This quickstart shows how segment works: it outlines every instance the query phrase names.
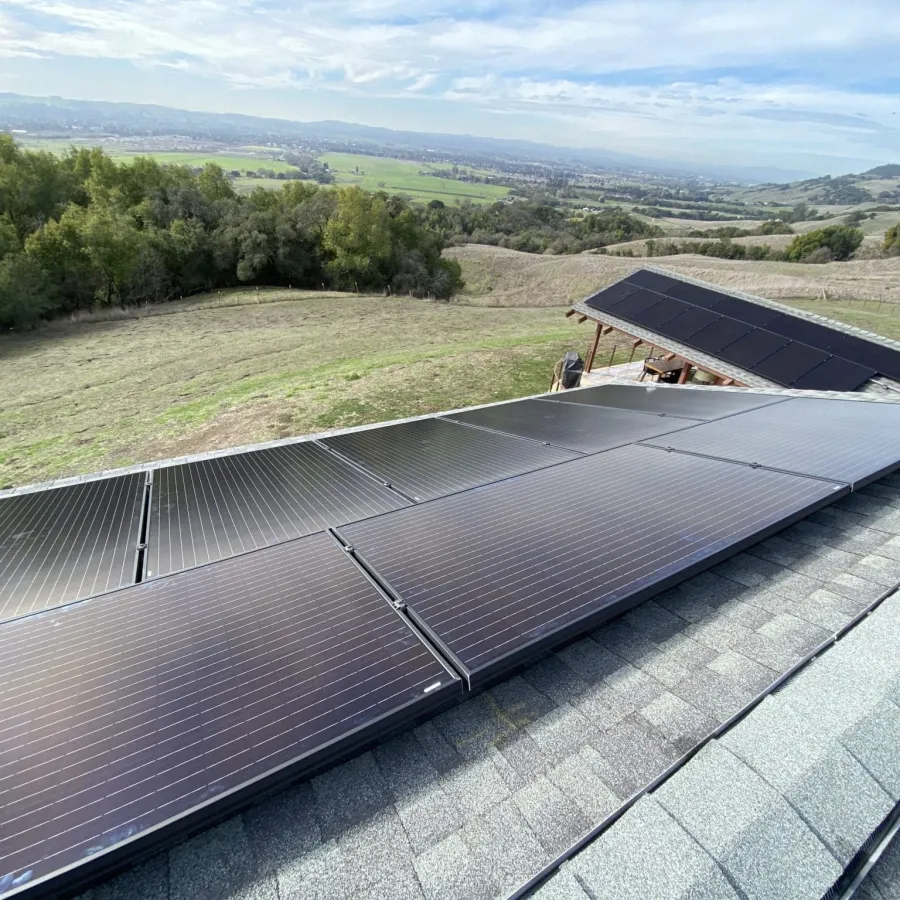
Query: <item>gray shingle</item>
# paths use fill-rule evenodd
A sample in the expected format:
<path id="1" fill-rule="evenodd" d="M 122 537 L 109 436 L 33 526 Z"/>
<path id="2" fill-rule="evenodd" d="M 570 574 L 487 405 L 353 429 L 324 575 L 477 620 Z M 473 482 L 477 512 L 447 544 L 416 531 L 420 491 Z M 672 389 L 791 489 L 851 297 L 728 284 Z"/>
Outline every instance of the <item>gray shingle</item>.
<path id="1" fill-rule="evenodd" d="M 586 746 L 566 758 L 548 772 L 548 779 L 585 814 L 592 820 L 593 824 L 598 824 L 619 807 L 621 799 L 604 780 L 604 774 L 607 770 L 607 764 L 603 757 L 591 746 Z"/>
<path id="2" fill-rule="evenodd" d="M 537 690 L 521 677 L 514 677 L 494 687 L 486 696 L 489 703 L 503 716 L 505 720 L 517 729 L 523 728 L 547 714 L 557 706 L 547 695 Z"/>
<path id="3" fill-rule="evenodd" d="M 873 779 L 838 742 L 836 738 L 795 715 L 789 706 L 775 698 L 768 698 L 746 719 L 723 736 L 721 743 L 742 760 L 790 803 L 842 864 L 846 865 L 890 811 L 894 804 Z"/>
<path id="4" fill-rule="evenodd" d="M 658 604 L 653 599 L 631 610 L 623 619 L 638 632 L 644 635 L 657 644 L 661 643 L 682 631 L 687 624 L 685 620 Z"/>
<path id="5" fill-rule="evenodd" d="M 863 578 L 887 588 L 893 587 L 900 582 L 900 561 L 880 554 L 871 554 L 861 558 L 850 570 L 850 574 Z"/>
<path id="6" fill-rule="evenodd" d="M 482 756 L 464 763 L 447 773 L 442 780 L 441 786 L 465 818 L 483 813 L 509 797 L 510 791 L 489 756 Z"/>
<path id="7" fill-rule="evenodd" d="M 713 731 L 718 724 L 715 720 L 673 694 L 666 692 L 642 709 L 640 715 L 669 740 L 679 753 L 685 753 Z"/>
<path id="8" fill-rule="evenodd" d="M 705 746 L 689 765 L 678 772 L 654 794 L 655 798 L 722 867 L 736 887 L 751 900 L 818 900 L 842 872 L 834 858 L 779 795 L 735 756 L 715 742 Z"/>
<path id="9" fill-rule="evenodd" d="M 747 689 L 745 684 L 729 676 L 721 675 L 705 665 L 693 673 L 687 678 L 671 688 L 672 692 L 697 708 L 705 712 L 718 722 L 723 722 L 740 711 L 756 696 L 756 692 Z"/>
<path id="10" fill-rule="evenodd" d="M 737 897 L 719 867 L 652 798 L 644 798 L 610 829 L 580 853 L 568 867 L 587 887 L 593 900 L 688 900 L 728 900 Z"/>
<path id="11" fill-rule="evenodd" d="M 679 754 L 675 747 L 639 716 L 631 716 L 607 731 L 599 733 L 592 743 L 599 756 L 601 778 L 621 797 L 626 798 L 643 788 L 677 759 Z"/>
<path id="12" fill-rule="evenodd" d="M 403 798 L 414 794 L 438 781 L 439 774 L 424 752 L 422 746 L 413 732 L 406 732 L 378 746 L 374 751 L 374 756 L 380 771 L 394 799 Z"/>
<path id="13" fill-rule="evenodd" d="M 328 840 L 386 807 L 391 801 L 389 789 L 376 763 L 372 753 L 366 753 L 311 780 L 317 803 L 317 808 L 323 839 Z"/>
<path id="14" fill-rule="evenodd" d="M 463 828 L 462 833 L 473 857 L 480 861 L 478 865 L 491 872 L 495 894 L 509 894 L 539 871 L 551 858 L 532 832 L 517 805 L 511 800 L 496 806 L 484 815 L 474 818 Z"/>
<path id="15" fill-rule="evenodd" d="M 430 763 L 439 774 L 443 774 L 461 764 L 463 760 L 459 754 L 438 730 L 432 720 L 416 728 L 414 732 L 423 753 Z"/>
<path id="16" fill-rule="evenodd" d="M 111 880 L 99 885 L 82 895 L 80 900 L 169 900 L 169 866 L 167 854 L 162 853 L 146 862 L 127 870 Z"/>
<path id="17" fill-rule="evenodd" d="M 565 663 L 556 653 L 551 655 L 529 667 L 522 676 L 530 685 L 551 698 L 556 704 L 572 703 L 587 690 L 589 686 L 587 682 L 579 676 L 573 668 Z"/>
<path id="18" fill-rule="evenodd" d="M 321 834 L 316 815 L 315 799 L 308 781 L 288 789 L 248 809 L 244 814 L 245 829 L 259 867 L 264 871 L 274 871 L 289 860 L 314 848 L 321 842 Z"/>
<path id="19" fill-rule="evenodd" d="M 541 900 L 592 900 L 572 874 L 564 870 L 559 872 L 540 887 L 532 896 Z"/>
<path id="20" fill-rule="evenodd" d="M 318 847 L 306 854 L 291 861 L 279 869 L 277 876 L 278 900 L 342 900 L 351 894 L 352 888 L 344 864 L 343 854 L 335 842 L 329 842 Z"/>
<path id="21" fill-rule="evenodd" d="M 551 711 L 527 728 L 527 732 L 544 754 L 552 758 L 562 758 L 575 747 L 582 745 L 594 735 L 595 729 L 587 717 L 573 706 L 566 704 Z"/>
<path id="22" fill-rule="evenodd" d="M 242 818 L 237 815 L 216 827 L 208 830 L 172 849 L 169 854 L 170 886 L 170 900 L 223 900 L 228 897 L 234 900 L 277 900 L 277 890 L 274 876 L 258 872 Z"/>
<path id="23" fill-rule="evenodd" d="M 864 884 L 872 887 L 878 891 L 878 900 L 900 900 L 900 838 L 895 836 L 868 875 Z"/>
<path id="24" fill-rule="evenodd" d="M 395 806 L 411 847 L 415 853 L 421 853 L 453 833 L 462 825 L 463 817 L 444 790 L 437 783 L 424 787 L 397 800 Z"/>
<path id="25" fill-rule="evenodd" d="M 412 868 L 412 850 L 396 810 L 392 806 L 376 813 L 370 818 L 346 830 L 337 841 L 342 854 L 349 887 L 353 894 L 372 889 L 380 883 L 388 882 L 393 873 Z"/>
<path id="26" fill-rule="evenodd" d="M 737 584 L 752 587 L 762 584 L 766 579 L 778 576 L 782 572 L 783 567 L 764 559 L 752 556 L 747 553 L 741 553 L 713 567 L 710 571 L 714 574 L 734 582 Z"/>
<path id="27" fill-rule="evenodd" d="M 493 877 L 483 859 L 476 858 L 460 834 L 456 833 L 415 858 L 414 866 L 425 896 L 430 900 L 490 900 L 495 894 Z"/>
<path id="28" fill-rule="evenodd" d="M 844 745 L 872 775 L 886 792 L 896 801 L 900 800 L 900 709 L 892 703 L 886 701 L 875 706 L 871 713 L 857 723 L 840 737 Z"/>
<path id="29" fill-rule="evenodd" d="M 586 815 L 546 777 L 541 777 L 516 792 L 513 799 L 534 834 L 550 855 L 557 856 L 587 833 L 593 824 L 591 819 Z"/>
<path id="30" fill-rule="evenodd" d="M 482 694 L 456 706 L 434 719 L 434 725 L 454 748 L 462 758 L 470 760 L 476 758 L 486 749 L 516 730 L 515 726 L 491 698 L 488 694 Z"/>
<path id="31" fill-rule="evenodd" d="M 597 683 L 627 664 L 623 658 L 600 646 L 597 642 L 590 638 L 586 638 L 563 649 L 557 655 L 562 662 L 582 681 L 589 685 Z"/>

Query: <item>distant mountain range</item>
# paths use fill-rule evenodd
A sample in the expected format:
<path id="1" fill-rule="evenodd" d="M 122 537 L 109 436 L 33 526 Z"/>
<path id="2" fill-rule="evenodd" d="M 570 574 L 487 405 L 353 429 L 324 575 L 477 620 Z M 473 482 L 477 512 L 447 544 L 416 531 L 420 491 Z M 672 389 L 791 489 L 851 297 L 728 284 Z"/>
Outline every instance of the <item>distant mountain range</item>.
<path id="1" fill-rule="evenodd" d="M 576 149 L 526 141 L 464 135 L 411 132 L 334 121 L 302 122 L 237 114 L 222 114 L 183 110 L 153 105 L 73 100 L 56 97 L 34 97 L 10 93 L 0 93 L 0 128 L 43 133 L 57 133 L 61 136 L 119 135 L 132 137 L 178 135 L 199 140 L 254 143 L 294 141 L 326 141 L 377 147 L 464 154 L 533 162 L 559 166 L 578 165 L 604 169 L 641 171 L 660 174 L 702 176 L 719 180 L 752 183 L 794 180 L 811 177 L 809 172 L 726 165 L 693 165 L 624 154 L 602 149 Z"/>

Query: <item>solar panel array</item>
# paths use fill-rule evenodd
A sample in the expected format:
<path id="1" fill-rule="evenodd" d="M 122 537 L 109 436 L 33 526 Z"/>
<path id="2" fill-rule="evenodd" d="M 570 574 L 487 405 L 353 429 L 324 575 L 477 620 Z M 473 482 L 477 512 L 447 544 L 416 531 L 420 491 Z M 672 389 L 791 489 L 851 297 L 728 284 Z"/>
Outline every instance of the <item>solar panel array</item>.
<path id="1" fill-rule="evenodd" d="M 526 656 L 547 638 L 557 641 L 561 632 L 587 629 L 666 587 L 711 564 L 720 554 L 737 552 L 748 537 L 757 539 L 835 498 L 840 485 L 631 445 L 484 488 L 473 496 L 457 495 L 340 528 L 339 533 L 396 592 L 460 662 L 473 686 Z"/>
<path id="2" fill-rule="evenodd" d="M 409 501 L 367 475 L 347 465 L 316 444 L 305 442 L 159 469 L 154 476 L 151 505 L 147 577 L 158 576 L 306 535 L 336 525 L 406 505 Z"/>
<path id="3" fill-rule="evenodd" d="M 394 727 L 489 682 L 516 664 L 714 563 L 900 464 L 900 406 L 635 386 L 576 391 L 327 438 L 161 468 L 151 475 L 126 476 L 0 499 L 0 614 L 0 763 L 0 899 L 37 889 L 72 889 L 176 829 L 217 817 L 282 779 L 302 775 Z"/>
<path id="4" fill-rule="evenodd" d="M 0 621 L 12 619 L 133 583 L 136 575 L 141 515 L 146 478 L 143 473 L 0 498 Z"/>
<path id="5" fill-rule="evenodd" d="M 900 380 L 900 351 L 838 330 L 712 289 L 646 270 L 640 270 L 622 281 L 594 295 L 586 301 L 589 306 L 649 329 L 671 339 L 735 365 L 783 386 L 810 390 L 853 391 L 878 374 Z"/>

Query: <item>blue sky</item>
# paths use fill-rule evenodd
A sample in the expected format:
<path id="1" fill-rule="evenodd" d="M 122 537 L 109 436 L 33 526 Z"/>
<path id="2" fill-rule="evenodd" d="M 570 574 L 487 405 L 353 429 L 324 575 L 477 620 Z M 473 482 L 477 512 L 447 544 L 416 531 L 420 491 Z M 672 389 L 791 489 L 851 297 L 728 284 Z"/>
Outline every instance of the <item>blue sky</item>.
<path id="1" fill-rule="evenodd" d="M 2 0 L 0 7 L 0 90 L 81 98 L 144 102 L 220 112 L 239 112 L 303 120 L 335 119 L 396 128 L 510 137 L 577 147 L 601 148 L 674 161 L 769 166 L 836 174 L 900 159 L 900 5 L 894 0 L 569 0 L 427 0 L 228 0 Z"/>

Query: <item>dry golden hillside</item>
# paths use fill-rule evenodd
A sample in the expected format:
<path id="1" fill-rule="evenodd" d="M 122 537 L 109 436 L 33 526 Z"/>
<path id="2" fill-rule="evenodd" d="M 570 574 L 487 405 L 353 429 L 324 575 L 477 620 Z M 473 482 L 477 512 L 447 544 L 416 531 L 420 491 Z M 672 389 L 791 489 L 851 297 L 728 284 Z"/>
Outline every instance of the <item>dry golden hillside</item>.
<path id="1" fill-rule="evenodd" d="M 900 258 L 881 260 L 861 260 L 821 265 L 806 265 L 790 263 L 723 260 L 696 255 L 685 255 L 647 260 L 588 254 L 573 256 L 535 255 L 484 245 L 466 245 L 445 251 L 447 256 L 460 261 L 466 281 L 465 295 L 460 299 L 473 305 L 538 307 L 564 305 L 580 299 L 625 276 L 647 263 L 735 290 L 747 292 L 771 299 L 818 298 L 825 289 L 828 297 L 861 300 L 879 300 L 900 302 Z"/>

